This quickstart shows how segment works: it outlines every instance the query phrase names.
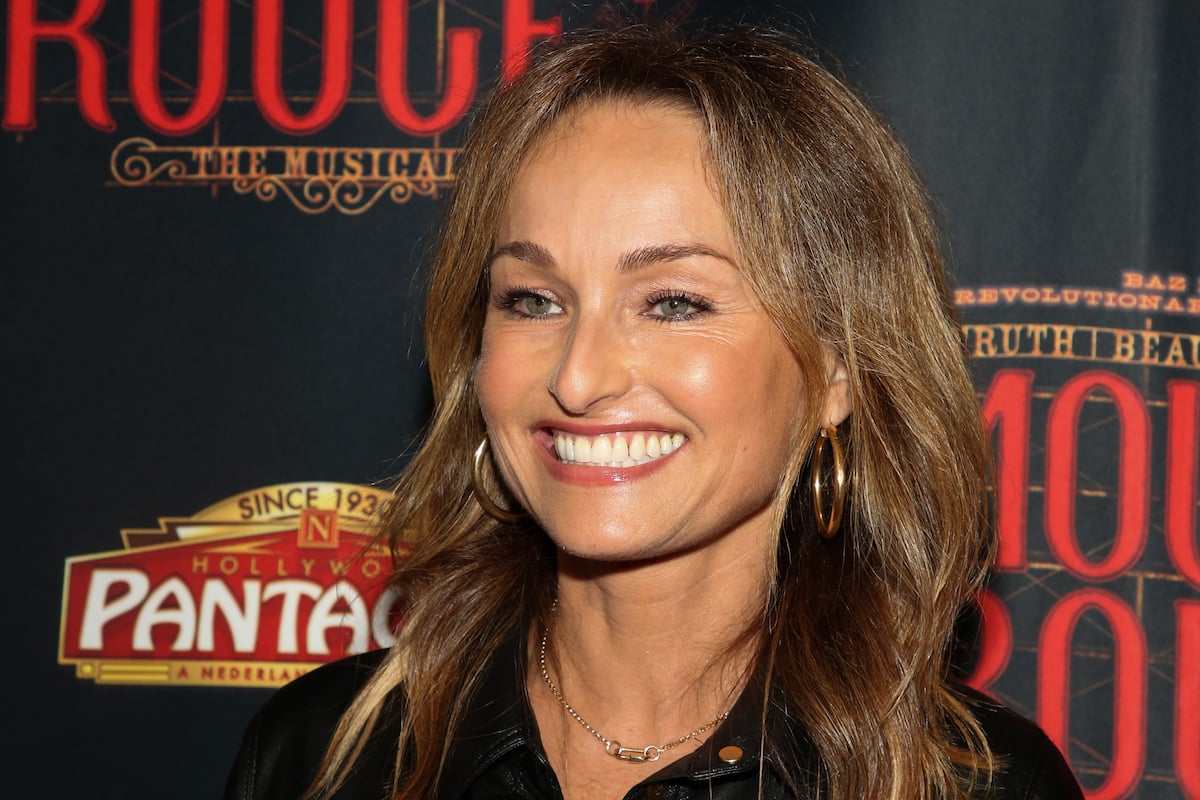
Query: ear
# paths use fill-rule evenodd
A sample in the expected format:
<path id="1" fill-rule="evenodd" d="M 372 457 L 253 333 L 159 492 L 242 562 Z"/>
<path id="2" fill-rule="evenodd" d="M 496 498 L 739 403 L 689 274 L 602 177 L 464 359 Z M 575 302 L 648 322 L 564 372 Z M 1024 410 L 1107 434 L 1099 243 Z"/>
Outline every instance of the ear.
<path id="1" fill-rule="evenodd" d="M 847 368 L 843 357 L 831 348 L 825 347 L 824 352 L 828 390 L 822 417 L 822 425 L 836 427 L 848 417 L 852 410 L 852 401 Z"/>

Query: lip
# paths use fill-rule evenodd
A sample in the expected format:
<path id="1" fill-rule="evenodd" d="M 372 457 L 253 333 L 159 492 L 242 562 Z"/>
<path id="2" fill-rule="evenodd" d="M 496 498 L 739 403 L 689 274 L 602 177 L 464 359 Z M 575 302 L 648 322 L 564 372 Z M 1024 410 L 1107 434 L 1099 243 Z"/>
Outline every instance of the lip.
<path id="1" fill-rule="evenodd" d="M 566 420 L 545 420 L 537 422 L 533 428 L 535 433 L 545 432 L 551 435 L 555 431 L 580 436 L 592 436 L 609 435 L 628 432 L 651 431 L 669 434 L 679 432 L 678 429 L 665 427 L 659 423 L 632 420 L 615 423 L 583 423 Z"/>
<path id="2" fill-rule="evenodd" d="M 534 428 L 533 437 L 537 451 L 551 476 L 561 482 L 583 486 L 608 486 L 627 483 L 647 477 L 663 467 L 679 452 L 687 448 L 687 443 L 667 455 L 633 467 L 604 467 L 569 464 L 559 461 L 555 452 L 553 437 L 555 431 L 580 436 L 595 436 L 634 431 L 657 431 L 665 433 L 677 432 L 656 423 L 628 422 L 617 424 L 587 424 L 563 421 L 545 421 Z"/>

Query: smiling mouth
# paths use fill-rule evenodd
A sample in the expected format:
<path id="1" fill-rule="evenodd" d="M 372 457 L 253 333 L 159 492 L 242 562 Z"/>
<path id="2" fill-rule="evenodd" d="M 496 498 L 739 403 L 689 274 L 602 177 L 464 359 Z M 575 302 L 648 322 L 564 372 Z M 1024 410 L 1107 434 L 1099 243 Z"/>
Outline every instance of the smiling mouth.
<path id="1" fill-rule="evenodd" d="M 554 431 L 554 450 L 559 460 L 564 463 L 584 466 L 617 468 L 638 466 L 670 454 L 688 441 L 684 434 L 647 431 L 643 432 L 627 432 L 589 437 Z"/>

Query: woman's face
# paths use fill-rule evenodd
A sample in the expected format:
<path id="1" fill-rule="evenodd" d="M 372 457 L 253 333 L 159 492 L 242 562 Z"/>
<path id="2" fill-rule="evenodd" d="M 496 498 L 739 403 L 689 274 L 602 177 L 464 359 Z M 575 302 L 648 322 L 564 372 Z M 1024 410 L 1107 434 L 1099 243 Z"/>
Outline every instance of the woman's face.
<path id="1" fill-rule="evenodd" d="M 793 354 L 742 278 L 725 213 L 709 185 L 697 118 L 684 111 L 665 107 L 601 104 L 578 112 L 551 131 L 518 174 L 498 230 L 490 266 L 490 295 L 478 372 L 479 397 L 495 457 L 508 486 L 558 546 L 579 557 L 608 561 L 632 561 L 717 546 L 762 552 L 771 547 L 772 505 L 780 502 L 781 478 L 796 447 L 804 377 Z"/>

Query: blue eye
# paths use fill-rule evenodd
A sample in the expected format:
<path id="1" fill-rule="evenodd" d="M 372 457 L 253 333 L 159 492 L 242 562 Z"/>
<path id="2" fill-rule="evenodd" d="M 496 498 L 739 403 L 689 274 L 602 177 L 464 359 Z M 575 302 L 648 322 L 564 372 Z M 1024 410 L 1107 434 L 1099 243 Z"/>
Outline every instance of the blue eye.
<path id="1" fill-rule="evenodd" d="M 554 313 L 558 309 L 557 305 L 547 298 L 543 296 L 534 294 L 525 294 L 518 302 L 520 311 L 530 316 L 545 316 Z"/>
<path id="2" fill-rule="evenodd" d="M 690 316 L 695 310 L 695 304 L 687 298 L 680 296 L 672 296 L 659 301 L 655 305 L 656 311 L 662 316 L 668 318 L 677 318 Z"/>
<path id="3" fill-rule="evenodd" d="M 562 307 L 548 296 L 528 288 L 522 287 L 514 287 L 496 296 L 494 300 L 495 306 L 519 318 L 544 318 L 562 313 Z"/>
<path id="4" fill-rule="evenodd" d="M 684 321 L 692 319 L 711 310 L 711 305 L 705 300 L 699 297 L 685 293 L 675 291 L 656 294 L 647 299 L 651 316 L 661 321 Z"/>

